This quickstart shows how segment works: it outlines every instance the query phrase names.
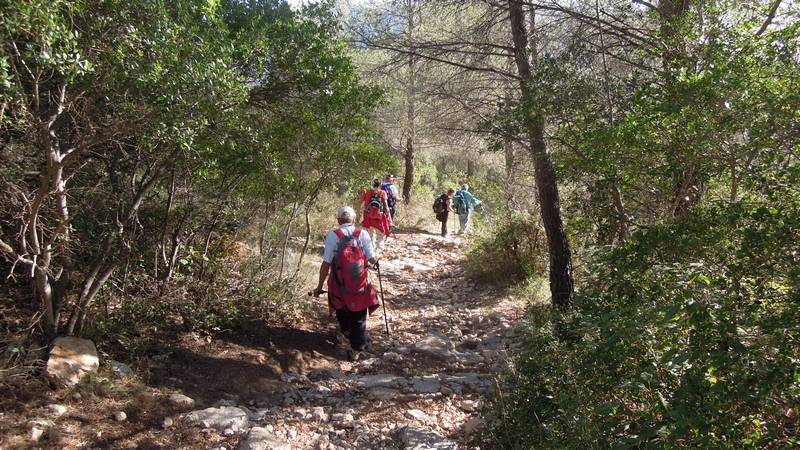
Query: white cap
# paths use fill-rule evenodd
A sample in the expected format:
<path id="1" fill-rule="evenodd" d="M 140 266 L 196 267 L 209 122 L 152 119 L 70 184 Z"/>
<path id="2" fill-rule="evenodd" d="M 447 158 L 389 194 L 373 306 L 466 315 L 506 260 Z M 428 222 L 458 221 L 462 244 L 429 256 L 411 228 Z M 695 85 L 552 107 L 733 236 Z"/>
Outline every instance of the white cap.
<path id="1" fill-rule="evenodd" d="M 345 219 L 351 221 L 355 219 L 356 214 L 352 207 L 348 206 L 342 206 L 337 209 L 337 219 Z"/>

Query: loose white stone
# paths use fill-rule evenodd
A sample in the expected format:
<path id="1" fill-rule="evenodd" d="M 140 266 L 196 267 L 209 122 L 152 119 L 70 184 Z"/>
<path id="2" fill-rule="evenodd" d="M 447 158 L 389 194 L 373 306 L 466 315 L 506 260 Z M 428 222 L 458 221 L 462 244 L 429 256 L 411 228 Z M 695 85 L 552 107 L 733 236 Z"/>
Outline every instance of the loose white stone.
<path id="1" fill-rule="evenodd" d="M 51 404 L 47 406 L 47 410 L 51 413 L 57 417 L 59 417 L 65 414 L 68 410 L 66 406 L 58 404 Z"/>
<path id="2" fill-rule="evenodd" d="M 30 431 L 30 440 L 33 442 L 39 442 L 44 434 L 44 430 L 41 429 L 37 427 L 32 427 Z"/>

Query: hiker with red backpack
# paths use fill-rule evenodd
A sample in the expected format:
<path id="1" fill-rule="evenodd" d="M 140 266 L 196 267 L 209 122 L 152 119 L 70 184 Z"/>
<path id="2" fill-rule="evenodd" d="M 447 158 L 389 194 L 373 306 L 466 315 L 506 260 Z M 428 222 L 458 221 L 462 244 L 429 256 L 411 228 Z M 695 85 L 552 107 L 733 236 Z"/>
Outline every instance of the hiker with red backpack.
<path id="1" fill-rule="evenodd" d="M 378 308 L 377 291 L 368 280 L 368 266 L 378 269 L 378 264 L 369 234 L 354 226 L 356 215 L 352 207 L 346 206 L 337 209 L 337 219 L 339 226 L 330 231 L 326 237 L 322 264 L 320 268 L 318 285 L 312 294 L 317 297 L 324 293 L 323 286 L 327 278 L 329 313 L 336 316 L 339 326 L 337 341 L 349 340 L 348 359 L 355 361 L 368 346 L 366 327 L 367 316 Z"/>
<path id="2" fill-rule="evenodd" d="M 435 199 L 433 206 L 433 210 L 436 215 L 437 220 L 441 222 L 441 236 L 446 237 L 448 232 L 447 227 L 448 218 L 450 212 L 456 212 L 452 207 L 452 200 L 455 193 L 455 189 L 451 188 L 445 193 L 444 193 Z"/>
<path id="3" fill-rule="evenodd" d="M 362 197 L 363 206 L 361 226 L 368 231 L 375 245 L 376 253 L 381 250 L 385 238 L 391 234 L 392 226 L 392 220 L 388 203 L 388 198 L 387 194 L 381 187 L 381 181 L 377 178 L 373 180 L 371 189 L 367 190 Z"/>

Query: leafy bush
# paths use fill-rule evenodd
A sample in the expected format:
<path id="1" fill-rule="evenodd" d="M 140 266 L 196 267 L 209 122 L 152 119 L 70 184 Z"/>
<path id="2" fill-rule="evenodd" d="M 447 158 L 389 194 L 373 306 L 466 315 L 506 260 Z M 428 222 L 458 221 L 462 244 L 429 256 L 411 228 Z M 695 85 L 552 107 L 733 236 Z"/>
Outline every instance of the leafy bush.
<path id="1" fill-rule="evenodd" d="M 157 339 L 162 332 L 189 331 L 206 336 L 213 336 L 228 332 L 248 333 L 254 326 L 273 325 L 290 325 L 297 322 L 309 303 L 298 296 L 300 280 L 278 279 L 271 270 L 260 270 L 255 265 L 245 276 L 226 269 L 206 284 L 200 284 L 190 277 L 180 277 L 160 291 L 156 280 L 140 279 L 142 289 L 139 295 L 111 301 L 114 306 L 93 315 L 86 334 L 102 342 L 103 336 L 128 337 L 145 336 Z"/>
<path id="2" fill-rule="evenodd" d="M 508 284 L 521 281 L 534 276 L 540 276 L 547 273 L 547 248 L 544 230 L 539 227 L 537 220 L 530 216 L 522 215 L 512 217 L 502 221 L 495 226 L 493 230 L 478 239 L 475 245 L 468 254 L 466 268 L 473 276 L 483 281 L 493 283 Z"/>
<path id="3" fill-rule="evenodd" d="M 800 328 L 800 269 L 798 265 L 800 234 L 800 194 L 796 188 L 797 166 L 766 181 L 762 192 L 740 203 L 711 205 L 692 209 L 687 219 L 667 222 L 637 233 L 621 248 L 598 250 L 590 264 L 589 283 L 580 293 L 575 314 L 550 320 L 548 311 L 531 315 L 530 338 L 526 350 L 518 357 L 517 389 L 506 399 L 503 419 L 494 431 L 500 447 L 514 448 L 584 448 L 796 448 L 800 443 L 796 413 L 800 399 Z M 568 329 L 573 339 L 563 339 L 563 329 Z"/>

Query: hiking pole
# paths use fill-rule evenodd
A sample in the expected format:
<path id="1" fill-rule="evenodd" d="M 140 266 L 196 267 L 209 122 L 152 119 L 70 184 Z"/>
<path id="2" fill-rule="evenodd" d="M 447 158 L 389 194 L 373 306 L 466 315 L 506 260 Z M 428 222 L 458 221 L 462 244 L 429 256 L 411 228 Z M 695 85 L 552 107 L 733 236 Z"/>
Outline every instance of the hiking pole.
<path id="1" fill-rule="evenodd" d="M 385 329 L 388 337 L 390 334 L 388 322 L 388 318 L 385 299 L 384 296 L 384 292 L 382 286 L 382 279 L 380 269 L 380 264 L 377 264 L 377 272 L 379 281 L 379 285 L 381 297 L 381 301 L 383 305 L 384 313 Z"/>

